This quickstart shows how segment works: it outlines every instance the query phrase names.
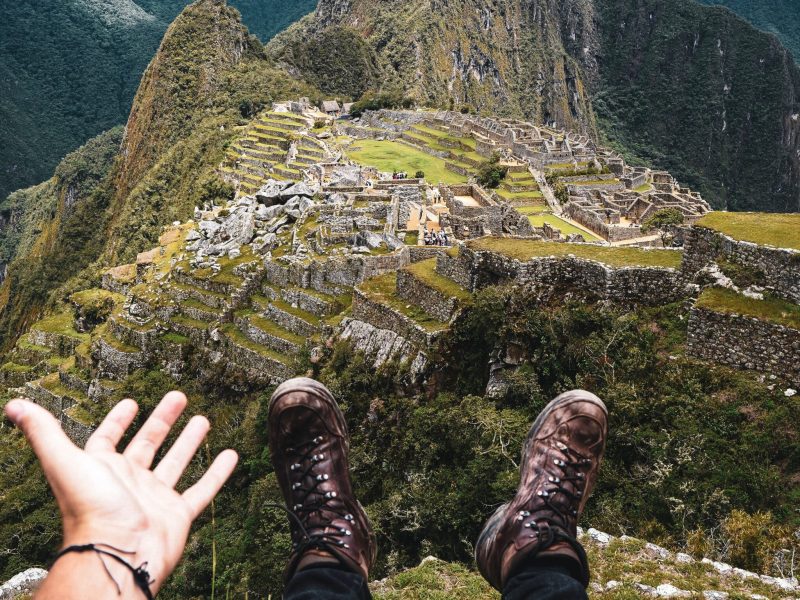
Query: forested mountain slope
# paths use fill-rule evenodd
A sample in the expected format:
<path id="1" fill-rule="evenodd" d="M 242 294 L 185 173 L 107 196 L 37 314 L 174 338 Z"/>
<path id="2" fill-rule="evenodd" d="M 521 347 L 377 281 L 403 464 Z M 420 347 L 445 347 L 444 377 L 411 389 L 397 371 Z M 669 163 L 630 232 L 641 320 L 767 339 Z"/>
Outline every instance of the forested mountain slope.
<path id="1" fill-rule="evenodd" d="M 62 2 L 42 2 L 34 0 L 4 3 L 4 18 L 0 24 L 0 200 L 12 191 L 47 180 L 60 159 L 98 133 L 125 122 L 143 71 L 155 52 L 168 25 L 187 4 L 188 0 L 73 0 Z M 231 4 L 242 10 L 246 24 L 262 39 L 267 39 L 313 7 L 313 0 L 234 0 Z"/>
<path id="2" fill-rule="evenodd" d="M 704 4 L 725 6 L 749 21 L 758 28 L 775 34 L 797 59 L 800 55 L 800 7 L 795 0 L 697 0 Z"/>
<path id="3" fill-rule="evenodd" d="M 279 98 L 316 94 L 313 87 L 297 82 L 266 60 L 261 44 L 241 25 L 238 12 L 218 0 L 201 0 L 185 10 L 171 26 L 144 76 L 119 150 L 119 135 L 101 138 L 117 142 L 104 171 L 94 176 L 94 170 L 81 171 L 72 192 L 56 178 L 54 190 L 50 184 L 14 194 L 0 206 L 0 213 L 10 222 L 36 221 L 22 236 L 8 230 L 2 240 L 3 258 L 10 261 L 0 293 L 0 346 L 14 340 L 43 310 L 52 292 L 79 274 L 88 279 L 100 277 L 98 269 L 109 260 L 127 261 L 154 244 L 164 224 L 189 218 L 195 206 L 229 192 L 213 172 L 224 156 L 224 147 L 235 133 L 235 127 L 251 116 L 248 111 L 258 110 Z M 42 196 L 49 210 L 24 211 L 37 203 L 26 200 Z M 91 187 L 78 185 L 90 174 L 93 179 Z M 38 249 L 34 252 L 17 252 L 19 245 Z"/>

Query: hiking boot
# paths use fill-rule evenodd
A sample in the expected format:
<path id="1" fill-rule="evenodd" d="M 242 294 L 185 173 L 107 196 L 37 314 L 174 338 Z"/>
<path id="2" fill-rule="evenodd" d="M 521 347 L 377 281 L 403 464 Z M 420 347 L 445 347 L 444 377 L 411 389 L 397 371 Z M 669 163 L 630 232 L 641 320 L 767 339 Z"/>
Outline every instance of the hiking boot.
<path id="1" fill-rule="evenodd" d="M 536 558 L 561 558 L 572 564 L 574 575 L 587 587 L 589 582 L 589 568 L 585 552 L 577 540 L 577 525 L 596 480 L 607 437 L 607 409 L 601 400 L 589 392 L 572 391 L 561 395 L 550 403 L 537 418 L 530 431 L 524 445 L 520 467 L 521 481 L 514 499 L 498 509 L 485 525 L 476 545 L 476 561 L 482 575 L 492 586 L 501 591 L 512 575 Z"/>
<path id="2" fill-rule="evenodd" d="M 341 565 L 367 578 L 376 556 L 376 542 L 365 512 L 354 496 L 348 465 L 349 441 L 345 419 L 330 391 L 320 383 L 305 377 L 284 382 L 273 394 L 269 409 L 269 439 L 272 461 L 289 513 L 293 545 L 292 552 L 284 577 L 288 581 L 298 569 L 313 564 L 338 561 Z"/>

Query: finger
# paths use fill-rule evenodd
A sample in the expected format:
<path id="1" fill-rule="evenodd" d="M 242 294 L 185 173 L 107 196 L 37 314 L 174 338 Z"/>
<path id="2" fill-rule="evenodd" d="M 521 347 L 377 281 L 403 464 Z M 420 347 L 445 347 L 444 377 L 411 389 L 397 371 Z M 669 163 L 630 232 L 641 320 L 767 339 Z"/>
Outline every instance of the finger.
<path id="1" fill-rule="evenodd" d="M 90 452 L 101 451 L 115 452 L 117 446 L 134 419 L 138 411 L 138 406 L 134 401 L 128 399 L 120 402 L 111 410 L 97 429 L 90 437 L 85 446 L 85 450 Z"/>
<path id="2" fill-rule="evenodd" d="M 182 413 L 187 403 L 186 396 L 180 392 L 170 392 L 162 400 L 142 427 L 136 434 L 124 452 L 124 456 L 136 464 L 144 468 L 149 468 L 154 458 L 156 453 L 163 443 L 172 427 Z"/>
<path id="3" fill-rule="evenodd" d="M 196 519 L 218 493 L 233 471 L 238 461 L 238 454 L 232 450 L 224 450 L 214 461 L 210 468 L 197 483 L 184 492 L 183 497 L 189 506 L 192 516 L 192 520 Z"/>
<path id="4" fill-rule="evenodd" d="M 190 421 L 168 452 L 154 470 L 155 476 L 169 487 L 174 487 L 189 464 L 208 433 L 210 425 L 207 419 L 201 416 L 195 416 Z"/>
<path id="5" fill-rule="evenodd" d="M 5 408 L 5 412 L 8 417 L 24 434 L 36 454 L 49 481 L 53 483 L 53 477 L 71 464 L 71 460 L 78 448 L 72 443 L 63 431 L 59 422 L 49 411 L 34 403 L 25 400 L 17 399 L 8 403 Z"/>

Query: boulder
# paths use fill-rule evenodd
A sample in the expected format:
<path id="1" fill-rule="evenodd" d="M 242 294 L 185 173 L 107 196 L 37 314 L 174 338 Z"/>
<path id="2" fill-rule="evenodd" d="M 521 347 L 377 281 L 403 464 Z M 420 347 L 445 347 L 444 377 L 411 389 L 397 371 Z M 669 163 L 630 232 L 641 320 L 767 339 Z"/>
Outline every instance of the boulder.
<path id="1" fill-rule="evenodd" d="M 187 242 L 191 242 L 202 239 L 202 235 L 201 234 L 198 230 L 194 229 L 187 234 L 186 240 Z"/>
<path id="2" fill-rule="evenodd" d="M 214 236 L 219 230 L 222 226 L 220 224 L 214 221 L 201 221 L 199 225 L 199 230 L 205 234 L 206 238 L 210 238 Z"/>
<path id="3" fill-rule="evenodd" d="M 283 197 L 283 190 L 290 186 L 292 182 L 269 180 L 255 195 L 256 200 L 261 203 L 268 205 L 272 205 L 280 202 Z"/>
<path id="4" fill-rule="evenodd" d="M 33 594 L 37 590 L 48 574 L 46 570 L 39 568 L 32 568 L 14 576 L 0 587 L 0 599 L 5 600 L 10 600 L 21 597 L 27 597 Z"/>
<path id="5" fill-rule="evenodd" d="M 314 205 L 314 203 L 309 197 L 294 196 L 285 204 L 285 214 L 290 216 L 298 220 L 310 207 Z"/>
<path id="6" fill-rule="evenodd" d="M 282 197 L 287 198 L 291 198 L 295 196 L 301 196 L 312 197 L 315 195 L 316 191 L 303 182 L 300 182 L 286 189 L 282 193 Z"/>

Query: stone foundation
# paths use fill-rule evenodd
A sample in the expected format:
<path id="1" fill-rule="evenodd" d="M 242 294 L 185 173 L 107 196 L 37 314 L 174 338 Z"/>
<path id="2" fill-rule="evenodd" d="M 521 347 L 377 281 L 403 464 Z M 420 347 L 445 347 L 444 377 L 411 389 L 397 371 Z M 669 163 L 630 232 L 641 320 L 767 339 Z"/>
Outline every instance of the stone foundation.
<path id="1" fill-rule="evenodd" d="M 773 374 L 789 381 L 794 385 L 800 385 L 800 331 L 750 317 L 720 313 L 697 307 L 690 312 L 688 335 L 688 349 L 691 356 L 739 369 L 754 370 Z"/>
<path id="2" fill-rule="evenodd" d="M 413 274 L 404 270 L 397 272 L 397 295 L 410 303 L 422 308 L 425 312 L 440 321 L 445 323 L 449 323 L 458 308 L 458 299 L 445 295 L 416 278 Z"/>
<path id="3" fill-rule="evenodd" d="M 688 230 L 685 241 L 683 268 L 688 274 L 693 274 L 720 259 L 759 271 L 764 275 L 767 287 L 773 290 L 775 294 L 791 302 L 800 303 L 800 251 L 789 249 L 782 249 L 760 246 L 752 243 L 735 240 L 721 233 L 702 227 L 695 226 Z"/>

